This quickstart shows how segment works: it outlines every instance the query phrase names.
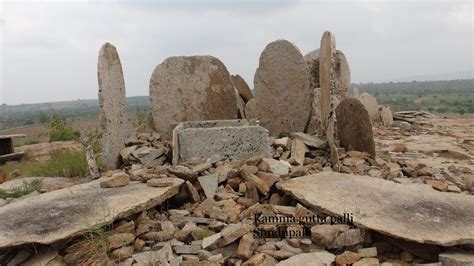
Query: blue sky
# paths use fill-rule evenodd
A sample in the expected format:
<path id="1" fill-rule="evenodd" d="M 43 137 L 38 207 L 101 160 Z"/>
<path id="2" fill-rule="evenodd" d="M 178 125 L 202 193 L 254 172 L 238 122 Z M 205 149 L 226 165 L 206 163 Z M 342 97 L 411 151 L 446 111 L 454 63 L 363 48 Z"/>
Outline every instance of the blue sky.
<path id="1" fill-rule="evenodd" d="M 154 68 L 169 56 L 207 54 L 215 56 L 225 63 L 230 73 L 242 75 L 251 87 L 261 51 L 270 42 L 277 39 L 287 39 L 299 47 L 303 55 L 319 47 L 320 39 L 324 30 L 330 30 L 336 36 L 336 47 L 345 53 L 350 65 L 353 82 L 376 82 L 396 80 L 421 75 L 473 71 L 473 5 L 471 1 L 285 1 L 281 0 L 247 1 L 216 0 L 212 1 L 2 1 L 0 7 L 0 68 L 0 103 L 15 104 L 97 98 L 97 55 L 102 43 L 109 41 L 117 47 L 123 66 L 128 96 L 147 95 L 149 79 Z"/>

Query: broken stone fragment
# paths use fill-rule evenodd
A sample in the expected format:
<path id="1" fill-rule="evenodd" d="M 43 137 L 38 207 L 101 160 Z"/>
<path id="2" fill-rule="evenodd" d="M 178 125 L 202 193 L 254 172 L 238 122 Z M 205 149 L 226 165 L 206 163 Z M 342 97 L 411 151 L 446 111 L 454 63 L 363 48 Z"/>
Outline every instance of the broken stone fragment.
<path id="1" fill-rule="evenodd" d="M 377 248 L 375 247 L 369 247 L 371 248 L 366 248 L 358 249 L 358 252 L 360 256 L 364 258 L 371 257 L 376 257 L 377 255 Z"/>
<path id="2" fill-rule="evenodd" d="M 298 165 L 303 165 L 304 160 L 305 156 L 305 153 L 309 151 L 309 150 L 303 142 L 297 139 L 296 139 L 292 141 L 291 151 L 291 155 Z"/>
<path id="3" fill-rule="evenodd" d="M 108 246 L 111 250 L 116 249 L 120 247 L 125 246 L 129 244 L 134 241 L 135 237 L 132 233 L 121 233 L 117 234 L 114 234 L 110 236 L 107 238 L 108 242 Z"/>
<path id="4" fill-rule="evenodd" d="M 134 249 L 133 247 L 129 246 L 124 246 L 120 248 L 113 250 L 110 256 L 114 261 L 122 261 L 132 257 L 132 256 Z"/>
<path id="5" fill-rule="evenodd" d="M 272 266 L 277 264 L 278 262 L 276 259 L 271 256 L 268 255 L 263 253 L 257 253 L 242 264 L 242 266 L 253 266 L 257 265 L 268 266 Z"/>
<path id="6" fill-rule="evenodd" d="M 238 248 L 236 252 L 236 256 L 242 259 L 249 259 L 252 255 L 254 251 L 257 247 L 258 243 L 251 233 L 246 234 L 241 237 Z"/>
<path id="7" fill-rule="evenodd" d="M 112 177 L 105 181 L 103 181 L 100 183 L 100 187 L 105 188 L 111 188 L 120 187 L 128 185 L 130 180 L 129 176 L 126 173 L 120 172 L 112 175 Z"/>
<path id="8" fill-rule="evenodd" d="M 187 181 L 185 183 L 186 189 L 188 194 L 191 199 L 191 201 L 195 203 L 200 201 L 200 197 L 198 192 L 191 182 Z"/>
<path id="9" fill-rule="evenodd" d="M 284 161 L 277 160 L 269 158 L 265 158 L 262 160 L 269 164 L 269 171 L 272 173 L 277 175 L 281 177 L 287 176 L 291 167 L 291 166 L 288 162 Z"/>
<path id="10" fill-rule="evenodd" d="M 288 259 L 284 260 L 277 264 L 279 266 L 285 266 L 306 265 L 332 265 L 332 264 L 335 260 L 335 255 L 332 254 L 326 251 L 317 251 L 315 252 L 305 253 L 294 256 Z"/>
<path id="11" fill-rule="evenodd" d="M 147 185 L 151 187 L 165 187 L 173 185 L 173 178 L 154 178 L 147 181 Z"/>
<path id="12" fill-rule="evenodd" d="M 470 265 L 474 265 L 474 252 L 464 251 L 459 250 L 459 251 L 454 250 L 452 251 L 447 251 L 440 254 L 439 255 L 439 260 L 443 266 L 446 265 L 466 266 Z"/>
<path id="13" fill-rule="evenodd" d="M 201 249 L 201 247 L 196 245 L 181 245 L 183 246 L 178 246 L 174 247 L 174 249 L 175 253 L 180 255 L 183 254 L 195 254 L 197 255 Z"/>
<path id="14" fill-rule="evenodd" d="M 323 150 L 327 149 L 327 142 L 315 136 L 306 133 L 300 132 L 296 132 L 289 134 L 292 139 L 301 141 L 307 146 L 317 149 Z"/>
<path id="15" fill-rule="evenodd" d="M 380 266 L 380 264 L 379 259 L 375 258 L 364 258 L 353 264 L 353 266 Z"/>
<path id="16" fill-rule="evenodd" d="M 349 251 L 345 251 L 344 253 L 337 255 L 335 261 L 337 265 L 346 265 L 352 264 L 360 260 L 361 259 L 361 255 L 357 253 Z"/>
<path id="17" fill-rule="evenodd" d="M 172 238 L 172 234 L 170 232 L 164 231 L 160 231 L 158 232 L 149 232 L 142 235 L 141 238 L 143 238 L 145 240 L 159 241 L 161 242 L 169 240 Z"/>
<path id="18" fill-rule="evenodd" d="M 216 174 L 212 174 L 210 175 L 202 176 L 198 177 L 198 180 L 206 196 L 206 198 L 214 198 L 214 196 L 217 190 L 218 186 L 218 175 Z"/>
<path id="19" fill-rule="evenodd" d="M 198 175 L 193 171 L 187 167 L 179 165 L 169 168 L 168 171 L 169 173 L 173 174 L 182 179 L 192 181 L 196 179 Z"/>

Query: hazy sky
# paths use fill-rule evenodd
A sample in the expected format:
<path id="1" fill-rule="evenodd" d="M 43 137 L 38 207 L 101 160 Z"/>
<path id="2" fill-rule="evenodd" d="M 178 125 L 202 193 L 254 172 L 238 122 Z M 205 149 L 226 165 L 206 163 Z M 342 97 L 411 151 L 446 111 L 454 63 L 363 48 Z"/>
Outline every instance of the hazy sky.
<path id="1" fill-rule="evenodd" d="M 230 73 L 241 74 L 252 88 L 254 74 L 261 52 L 268 43 L 277 39 L 287 39 L 299 47 L 303 55 L 319 46 L 322 33 L 328 29 L 336 36 L 336 46 L 346 54 L 352 73 L 352 82 L 389 81 L 418 75 L 473 71 L 474 14 L 472 1 L 343 1 L 286 1 L 282 0 L 248 1 L 229 0 L 187 1 L 9 1 L 0 0 L 0 40 L 1 50 L 0 103 L 12 104 L 97 98 L 97 64 L 98 50 L 104 42 L 109 41 L 117 47 L 121 59 L 125 77 L 127 96 L 148 95 L 149 79 L 154 68 L 169 56 L 207 54 L 215 56 L 224 62 Z"/>

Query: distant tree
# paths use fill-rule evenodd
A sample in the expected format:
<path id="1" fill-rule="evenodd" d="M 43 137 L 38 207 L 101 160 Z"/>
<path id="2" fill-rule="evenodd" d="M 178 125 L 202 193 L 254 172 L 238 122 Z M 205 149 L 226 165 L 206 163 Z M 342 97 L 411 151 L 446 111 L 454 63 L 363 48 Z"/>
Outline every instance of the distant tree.
<path id="1" fill-rule="evenodd" d="M 59 141 L 63 141 L 74 140 L 79 138 L 80 134 L 78 131 L 74 131 L 72 127 L 68 124 L 65 118 L 59 115 L 56 114 L 51 116 L 48 120 L 48 128 L 50 128 L 49 138 L 50 138 L 49 142 Z"/>

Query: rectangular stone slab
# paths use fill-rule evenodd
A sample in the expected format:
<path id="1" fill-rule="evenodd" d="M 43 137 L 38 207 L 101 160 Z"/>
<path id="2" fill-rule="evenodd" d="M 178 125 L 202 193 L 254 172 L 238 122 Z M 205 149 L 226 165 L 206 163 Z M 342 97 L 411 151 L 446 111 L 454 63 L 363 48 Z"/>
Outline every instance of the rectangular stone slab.
<path id="1" fill-rule="evenodd" d="M 150 187 L 143 183 L 133 182 L 126 186 L 114 188 L 100 188 L 100 182 L 109 179 L 105 177 L 88 183 L 46 193 L 6 205 L 0 208 L 0 248 L 29 243 L 36 243 L 47 244 L 82 233 L 87 230 L 110 223 L 116 219 L 120 219 L 156 206 L 178 193 L 183 180 L 174 177 L 172 186 L 164 187 Z"/>
<path id="2" fill-rule="evenodd" d="M 474 244 L 474 196 L 435 191 L 427 186 L 419 185 L 404 185 L 376 178 L 331 172 L 324 172 L 316 174 L 288 180 L 283 182 L 279 185 L 281 189 L 294 197 L 309 207 L 331 215 L 341 215 L 345 213 L 353 213 L 354 221 L 356 225 L 398 238 L 421 243 L 426 243 L 445 246 L 450 246 L 460 244 Z"/>
<path id="3" fill-rule="evenodd" d="M 247 120 L 212 120 L 210 121 L 201 121 L 181 122 L 173 131 L 173 166 L 181 162 L 185 162 L 193 158 L 198 158 L 205 160 L 213 155 L 217 155 L 232 159 L 246 159 L 254 155 L 262 155 L 270 158 L 271 150 L 268 132 L 265 128 L 258 126 L 251 126 Z"/>

